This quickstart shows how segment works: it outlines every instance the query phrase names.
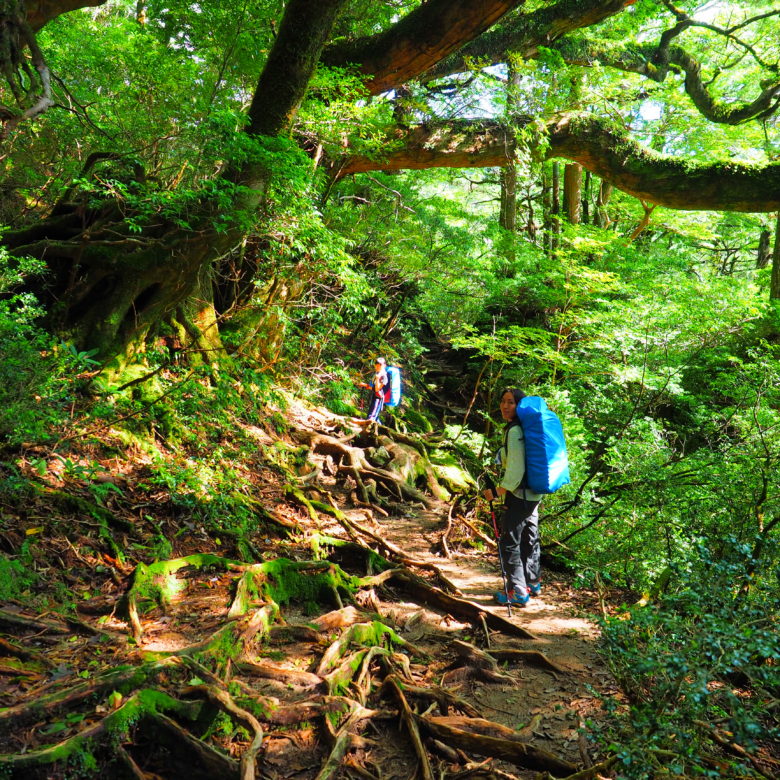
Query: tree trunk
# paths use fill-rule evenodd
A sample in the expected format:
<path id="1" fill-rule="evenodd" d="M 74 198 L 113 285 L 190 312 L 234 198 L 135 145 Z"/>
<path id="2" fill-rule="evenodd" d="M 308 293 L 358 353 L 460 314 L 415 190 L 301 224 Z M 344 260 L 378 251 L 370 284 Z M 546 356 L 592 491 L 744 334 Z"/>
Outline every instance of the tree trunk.
<path id="1" fill-rule="evenodd" d="M 607 207 L 612 193 L 613 188 L 612 184 L 606 181 L 602 180 L 600 184 L 596 210 L 596 224 L 602 228 L 607 228 L 612 221 L 609 215 Z"/>
<path id="2" fill-rule="evenodd" d="M 759 243 L 756 260 L 756 268 L 761 269 L 767 267 L 772 256 L 771 245 L 771 240 L 772 234 L 770 229 L 764 228 L 761 232 L 759 239 Z"/>
<path id="3" fill-rule="evenodd" d="M 583 190 L 582 205 L 582 220 L 583 224 L 590 224 L 590 204 L 592 181 L 592 173 L 589 171 L 585 171 L 585 182 Z"/>
<path id="4" fill-rule="evenodd" d="M 564 166 L 564 211 L 570 224 L 575 225 L 579 224 L 581 220 L 582 176 L 582 165 L 569 163 Z"/>
<path id="5" fill-rule="evenodd" d="M 90 208 L 75 190 L 72 203 L 61 204 L 48 219 L 34 227 L 6 234 L 3 242 L 13 254 L 45 258 L 51 272 L 43 298 L 51 304 L 52 326 L 81 348 L 94 349 L 106 364 L 117 370 L 143 350 L 145 340 L 167 318 L 205 357 L 221 352 L 212 283 L 212 264 L 241 246 L 245 235 L 241 227 L 219 233 L 213 229 L 213 204 L 203 202 L 199 213 L 189 216 L 190 227 L 184 229 L 172 223 L 145 225 L 139 234 L 115 202 L 107 200 L 98 208 Z M 289 0 L 274 44 L 256 88 L 249 113 L 249 135 L 277 135 L 289 129 L 337 15 L 346 0 Z M 242 184 L 230 210 L 252 214 L 262 206 L 267 185 L 274 172 L 259 164 L 249 164 L 229 172 L 228 178 Z"/>
<path id="6" fill-rule="evenodd" d="M 501 193 L 499 223 L 504 229 L 512 233 L 516 233 L 517 201 L 517 168 L 513 163 L 501 168 L 500 175 Z"/>
<path id="7" fill-rule="evenodd" d="M 772 272 L 770 290 L 770 300 L 780 300 L 780 212 L 777 212 L 776 219 L 774 246 L 772 256 Z"/>
<path id="8" fill-rule="evenodd" d="M 554 161 L 552 167 L 552 235 L 551 246 L 553 254 L 557 250 L 560 244 L 560 233 L 561 229 L 560 214 L 560 166 L 558 162 Z"/>

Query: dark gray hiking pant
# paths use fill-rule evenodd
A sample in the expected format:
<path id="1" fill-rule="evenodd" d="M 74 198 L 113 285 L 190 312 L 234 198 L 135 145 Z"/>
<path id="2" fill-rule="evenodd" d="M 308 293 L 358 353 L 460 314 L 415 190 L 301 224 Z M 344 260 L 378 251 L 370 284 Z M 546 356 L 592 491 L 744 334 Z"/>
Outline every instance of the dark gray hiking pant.
<path id="1" fill-rule="evenodd" d="M 501 538 L 499 542 L 504 563 L 509 590 L 525 595 L 528 586 L 539 583 L 541 574 L 538 502 L 522 500 L 511 493 L 507 493 L 503 517 Z"/>

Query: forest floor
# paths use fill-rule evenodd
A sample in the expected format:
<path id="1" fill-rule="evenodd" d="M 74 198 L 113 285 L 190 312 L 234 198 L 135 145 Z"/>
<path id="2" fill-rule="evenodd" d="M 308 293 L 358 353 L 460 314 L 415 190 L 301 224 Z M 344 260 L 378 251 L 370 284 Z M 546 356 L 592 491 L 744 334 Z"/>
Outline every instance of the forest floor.
<path id="1" fill-rule="evenodd" d="M 64 777 L 207 778 L 239 776 L 239 760 L 248 750 L 252 735 L 235 726 L 209 727 L 206 734 L 158 719 L 152 729 L 138 727 L 120 745 L 84 760 L 76 741 L 102 725 L 140 684 L 121 686 L 112 676 L 125 666 L 142 670 L 180 700 L 196 693 L 213 697 L 215 688 L 292 714 L 266 723 L 257 757 L 257 778 L 369 777 L 404 780 L 435 770 L 435 777 L 539 778 L 542 770 L 484 752 L 453 739 L 424 737 L 433 762 L 426 770 L 411 744 L 414 728 L 387 706 L 387 680 L 399 673 L 406 684 L 424 689 L 414 707 L 423 717 L 434 709 L 434 699 L 425 704 L 426 691 L 445 689 L 455 704 L 438 708 L 447 729 L 460 724 L 451 713 L 459 708 L 494 735 L 512 736 L 561 761 L 555 776 L 567 776 L 600 760 L 586 737 L 602 720 L 600 696 L 620 696 L 597 648 L 599 633 L 592 616 L 608 607 L 597 593 L 573 588 L 571 575 L 545 574 L 542 595 L 510 613 L 491 599 L 501 582 L 495 551 L 478 544 L 460 544 L 456 532 L 442 548 L 442 535 L 458 518 L 443 501 L 396 503 L 386 516 L 350 506 L 347 495 L 323 472 L 320 486 L 342 510 L 347 525 L 324 513 L 313 516 L 288 500 L 277 472 L 257 470 L 257 498 L 300 529 L 285 539 L 260 528 L 250 542 L 260 561 L 282 556 L 305 564 L 313 558 L 308 532 L 355 542 L 354 526 L 367 530 L 381 541 L 379 552 L 400 551 L 409 568 L 430 582 L 441 580 L 479 617 L 471 619 L 427 602 L 390 579 L 357 594 L 356 605 L 344 607 L 336 593 L 330 614 L 295 599 L 284 605 L 276 627 L 316 627 L 320 636 L 289 636 L 270 630 L 258 644 L 251 618 L 236 611 L 238 582 L 251 566 L 236 564 L 237 549 L 182 517 L 161 497 L 140 489 L 142 469 L 107 506 L 124 531 L 115 535 L 127 555 L 122 562 L 101 543 L 103 533 L 94 517 L 78 511 L 78 502 L 47 503 L 47 495 L 5 514 L 4 546 L 18 552 L 25 540 L 36 540 L 35 569 L 47 581 L 5 604 L 0 617 L 0 703 L 0 763 L 12 777 Z M 168 538 L 170 559 L 207 554 L 231 560 L 224 565 L 188 560 L 159 576 L 170 596 L 141 612 L 134 624 L 121 608 L 153 539 Z M 389 643 L 369 655 L 343 652 L 329 668 L 324 662 L 345 626 L 378 618 L 397 633 L 404 655 Z M 366 706 L 346 754 L 339 756 L 332 740 L 314 722 L 338 697 Z M 232 625 L 246 652 L 234 663 L 209 654 Z M 482 661 L 508 650 L 535 651 L 479 674 Z M 46 745 L 67 745 L 66 760 L 53 764 L 46 757 Z M 294 424 L 321 431 L 324 417 L 310 414 L 297 417 Z M 346 687 L 332 684 L 334 674 L 351 666 L 356 676 Z M 67 486 L 54 469 L 48 485 L 59 497 Z M 247 432 L 268 447 L 274 442 L 266 430 L 256 428 Z M 529 638 L 512 635 L 489 616 L 501 617 Z M 107 473 L 117 473 L 117 460 L 103 463 Z M 253 614 L 259 614 L 263 600 L 255 598 Z M 325 775 L 328 761 L 337 766 Z"/>

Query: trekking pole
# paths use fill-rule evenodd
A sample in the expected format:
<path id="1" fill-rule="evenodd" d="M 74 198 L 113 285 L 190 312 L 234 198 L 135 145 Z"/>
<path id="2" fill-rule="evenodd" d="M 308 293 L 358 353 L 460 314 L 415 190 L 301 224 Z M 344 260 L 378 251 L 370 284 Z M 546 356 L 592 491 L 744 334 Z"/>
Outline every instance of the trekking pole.
<path id="1" fill-rule="evenodd" d="M 508 617 L 512 616 L 508 581 L 504 565 L 503 556 L 500 543 L 500 536 L 497 524 L 493 501 L 491 498 L 488 502 L 489 504 L 491 519 L 496 540 L 498 554 L 504 589 L 507 600 L 507 605 Z M 485 477 L 486 488 L 490 491 L 492 495 L 495 495 L 495 485 L 489 477 Z"/>

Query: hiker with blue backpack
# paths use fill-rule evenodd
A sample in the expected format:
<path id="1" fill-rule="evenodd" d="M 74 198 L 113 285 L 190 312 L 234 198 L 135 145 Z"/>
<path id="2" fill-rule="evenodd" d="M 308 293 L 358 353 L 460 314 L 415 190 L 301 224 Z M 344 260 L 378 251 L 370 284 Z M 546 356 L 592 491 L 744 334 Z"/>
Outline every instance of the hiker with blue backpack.
<path id="1" fill-rule="evenodd" d="M 562 428 L 557 417 L 538 396 L 526 396 L 520 389 L 508 388 L 502 392 L 499 409 L 505 424 L 502 446 L 496 458 L 503 469 L 501 481 L 495 489 L 487 488 L 483 495 L 491 502 L 497 497 L 504 499 L 503 523 L 498 541 L 499 555 L 505 589 L 494 594 L 495 601 L 503 605 L 525 606 L 532 596 L 541 594 L 541 561 L 539 529 L 539 505 L 544 495 L 553 492 L 569 482 L 568 465 Z"/>
<path id="2" fill-rule="evenodd" d="M 388 366 L 384 357 L 377 357 L 375 364 L 375 374 L 371 384 L 361 383 L 358 386 L 371 390 L 371 396 L 366 420 L 379 422 L 379 416 L 385 406 L 394 407 L 399 405 L 401 398 L 401 378 L 400 369 L 396 366 Z"/>

